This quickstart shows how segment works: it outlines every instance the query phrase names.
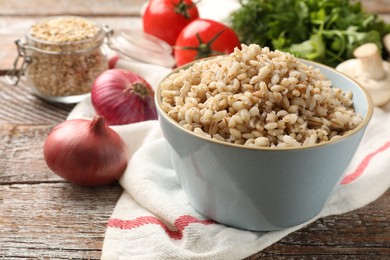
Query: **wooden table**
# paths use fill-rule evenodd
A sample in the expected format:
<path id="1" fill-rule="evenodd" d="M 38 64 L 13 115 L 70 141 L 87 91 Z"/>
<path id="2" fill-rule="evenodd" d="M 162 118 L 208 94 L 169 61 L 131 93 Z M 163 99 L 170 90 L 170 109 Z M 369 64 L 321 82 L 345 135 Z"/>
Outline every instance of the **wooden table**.
<path id="1" fill-rule="evenodd" d="M 122 191 L 121 187 L 117 184 L 96 188 L 83 188 L 69 184 L 51 172 L 46 166 L 43 158 L 42 147 L 47 133 L 52 127 L 65 119 L 73 106 L 45 102 L 33 95 L 23 80 L 19 86 L 13 87 L 0 83 L 0 253 L 0 258 L 11 259 L 100 259 L 106 224 Z M 390 190 L 380 198 L 367 206 L 347 214 L 320 219 L 307 227 L 292 234 L 250 258 L 292 259 L 335 258 L 360 259 L 390 259 Z M 23 37 L 23 32 L 36 20 L 46 15 L 73 14 L 87 16 L 109 25 L 115 30 L 140 25 L 139 10 L 143 0 L 123 1 L 119 0 L 55 1 L 36 0 L 32 1 L 12 1 L 0 0 L 0 73 L 4 74 L 11 66 L 16 53 L 13 41 Z M 363 5 L 368 10 L 380 13 L 388 22 L 390 17 L 390 1 L 381 0 L 373 1 L 366 0 Z"/>

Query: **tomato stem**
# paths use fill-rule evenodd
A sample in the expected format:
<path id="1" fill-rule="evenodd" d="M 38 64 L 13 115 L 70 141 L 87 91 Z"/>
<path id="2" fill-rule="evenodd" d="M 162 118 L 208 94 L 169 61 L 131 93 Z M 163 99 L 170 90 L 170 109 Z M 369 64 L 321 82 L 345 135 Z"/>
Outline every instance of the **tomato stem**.
<path id="1" fill-rule="evenodd" d="M 199 45 L 197 46 L 175 46 L 174 48 L 185 50 L 192 50 L 197 51 L 197 55 L 196 55 L 195 59 L 198 59 L 208 57 L 212 55 L 220 55 L 225 53 L 221 52 L 220 52 L 212 50 L 211 46 L 218 38 L 224 31 L 223 29 L 213 36 L 213 37 L 209 42 L 205 43 L 201 38 L 199 34 L 200 33 L 196 33 L 196 38 L 198 39 Z"/>
<path id="2" fill-rule="evenodd" d="M 194 2 L 190 4 L 185 3 L 184 0 L 180 0 L 179 3 L 175 5 L 174 11 L 178 14 L 183 15 L 186 19 L 190 19 L 191 18 L 188 12 L 188 9 L 190 9 L 196 5 L 196 4 L 201 1 L 195 2 Z"/>
<path id="3" fill-rule="evenodd" d="M 200 33 L 196 33 L 196 36 L 199 42 L 199 46 L 197 49 L 198 53 L 197 51 L 196 59 L 198 59 L 210 56 L 212 55 L 221 54 L 220 52 L 216 52 L 212 50 L 211 46 L 218 38 L 223 32 L 225 30 L 221 30 L 215 35 L 213 37 L 209 42 L 205 43 L 204 43 L 199 34 Z"/>

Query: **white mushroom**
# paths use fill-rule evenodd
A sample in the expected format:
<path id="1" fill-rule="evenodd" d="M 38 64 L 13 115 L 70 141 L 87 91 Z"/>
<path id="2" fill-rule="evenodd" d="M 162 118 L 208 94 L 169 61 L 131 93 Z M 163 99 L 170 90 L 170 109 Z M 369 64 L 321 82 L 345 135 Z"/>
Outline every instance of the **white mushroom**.
<path id="1" fill-rule="evenodd" d="M 389 54 L 390 54 L 390 34 L 387 34 L 383 39 L 384 46 Z"/>
<path id="2" fill-rule="evenodd" d="M 352 77 L 368 90 L 373 100 L 374 105 L 378 106 L 382 106 L 390 101 L 390 63 L 383 61 L 376 43 L 367 43 L 355 49 L 354 53 L 355 59 L 351 59 L 339 64 L 335 69 Z"/>

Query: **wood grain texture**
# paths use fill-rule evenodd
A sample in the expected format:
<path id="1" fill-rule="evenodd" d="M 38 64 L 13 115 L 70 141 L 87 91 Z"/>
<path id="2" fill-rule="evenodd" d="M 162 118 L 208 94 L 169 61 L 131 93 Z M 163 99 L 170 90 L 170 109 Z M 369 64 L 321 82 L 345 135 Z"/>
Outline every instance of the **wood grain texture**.
<path id="1" fill-rule="evenodd" d="M 139 16 L 142 4 L 146 2 L 145 0 L 109 0 L 111 1 L 93 0 L 84 1 L 76 0 L 36 0 L 32 1 L 20 0 L 16 1 L 4 0 L 0 0 L 0 8 L 1 6 L 0 15 L 21 16 L 64 15 L 69 14 L 85 16 L 92 15 L 117 16 L 123 15 L 124 16 Z"/>
<path id="2" fill-rule="evenodd" d="M 99 259 L 107 221 L 122 191 L 119 185 L 97 188 L 83 188 L 69 184 L 54 174 L 47 168 L 43 159 L 42 147 L 47 133 L 57 123 L 64 120 L 72 107 L 44 102 L 33 95 L 23 83 L 17 95 L 0 88 L 2 96 L 0 108 L 12 106 L 8 115 L 1 108 L 2 120 L 0 127 L 0 141 L 3 147 L 0 154 L 0 232 L 0 257 L 8 258 L 85 259 Z M 390 254 L 390 191 L 376 201 L 365 207 L 350 213 L 321 219 L 305 228 L 295 232 L 249 259 L 311 259 L 315 258 L 326 259 L 386 259 Z M 21 119 L 13 113 L 23 113 L 26 119 Z M 46 117 L 46 113 L 52 113 L 52 117 Z"/>
<path id="3" fill-rule="evenodd" d="M 386 14 L 390 13 L 390 0 L 374 0 L 376 1 L 368 0 L 364 0 L 360 1 L 362 2 L 363 9 L 369 12 L 371 12 L 381 14 Z"/>
<path id="4" fill-rule="evenodd" d="M 1 8 L 0 15 L 19 16 L 56 15 L 70 14 L 79 15 L 94 15 L 117 16 L 123 15 L 124 16 L 139 16 L 142 4 L 146 2 L 146 0 L 113 0 L 109 1 L 95 0 L 84 1 L 74 0 L 45 0 L 23 1 L 18 1 L 0 0 L 0 6 Z M 381 13 L 388 13 L 390 10 L 390 0 L 361 0 L 364 9 L 370 12 Z"/>
<path id="5" fill-rule="evenodd" d="M 260 259 L 312 259 L 316 258 L 325 259 L 390 259 L 390 189 L 375 202 L 352 212 L 345 214 L 323 218 L 318 220 L 307 227 L 293 233 L 259 253 L 249 258 L 249 260 Z"/>
<path id="6" fill-rule="evenodd" d="M 97 188 L 83 188 L 60 182 L 61 183 L 45 183 L 0 185 L 0 210 L 1 214 L 0 221 L 0 258 L 11 259 L 25 259 L 29 258 L 38 259 L 100 259 L 101 250 L 107 221 L 122 191 L 119 185 L 114 185 Z"/>
<path id="7" fill-rule="evenodd" d="M 44 183 L 59 182 L 63 182 L 63 180 L 49 170 L 44 161 L 43 154 L 43 144 L 48 132 L 52 127 L 52 125 L 22 125 L 2 124 L 0 127 L 0 133 L 2 133 L 0 141 L 3 145 L 0 157 L 0 168 L 2 173 L 0 176 L 0 183 L 3 185 Z"/>
<path id="8" fill-rule="evenodd" d="M 12 97 L 6 95 L 7 91 L 0 91 L 5 98 L 0 105 L 1 109 L 8 106 L 9 110 L 0 109 L 3 121 L 0 125 L 0 142 L 2 146 L 0 157 L 0 258 L 68 259 L 99 259 L 103 241 L 106 224 L 123 189 L 116 183 L 109 186 L 94 188 L 88 188 L 71 185 L 50 171 L 43 160 L 43 145 L 47 134 L 53 126 L 65 119 L 71 107 L 47 103 L 39 99 L 30 93 L 22 86 L 19 90 L 21 94 Z M 18 116 L 18 113 L 24 114 L 25 118 Z M 42 112 L 52 113 L 51 117 Z M 43 111 L 35 115 L 34 111 Z M 4 115 L 8 110 L 9 116 Z M 25 120 L 23 124 L 18 120 Z M 19 110 L 18 106 L 24 109 Z"/>
<path id="9" fill-rule="evenodd" d="M 69 184 L 48 169 L 43 158 L 43 143 L 50 129 L 65 119 L 74 106 L 46 102 L 35 96 L 32 90 L 23 80 L 19 86 L 14 87 L 4 84 L 0 76 L 0 259 L 99 259 L 107 222 L 123 189 L 117 184 L 96 188 L 83 188 Z M 293 233 L 248 259 L 390 259 L 390 190 L 380 198 L 367 206 L 346 214 L 321 219 L 302 229 Z M 15 56 L 14 40 L 21 37 L 28 26 L 44 16 L 71 13 L 91 17 L 117 30 L 140 27 L 140 20 L 137 16 L 143 0 L 116 0 L 107 1 L 99 0 L 84 1 L 70 0 L 49 1 L 45 0 L 18 1 L 0 0 L 0 71 L 9 68 Z M 390 0 L 364 0 L 363 4 L 367 10 L 378 12 L 390 22 Z"/>
<path id="10" fill-rule="evenodd" d="M 23 80 L 22 80 L 18 86 L 11 86 L 4 83 L 4 77 L 0 77 L 0 127 L 6 127 L 6 124 L 20 124 L 24 125 L 45 124 L 54 124 L 66 118 L 68 114 L 75 105 L 68 105 L 56 103 L 49 103 L 37 97 L 34 93 L 31 87 L 27 86 Z"/>

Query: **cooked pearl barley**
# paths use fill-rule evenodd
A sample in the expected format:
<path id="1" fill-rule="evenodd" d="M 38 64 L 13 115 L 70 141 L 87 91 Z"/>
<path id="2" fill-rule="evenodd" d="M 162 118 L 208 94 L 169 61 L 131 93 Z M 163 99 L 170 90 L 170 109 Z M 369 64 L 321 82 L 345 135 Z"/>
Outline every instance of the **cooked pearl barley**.
<path id="1" fill-rule="evenodd" d="M 259 137 L 255 139 L 255 145 L 262 147 L 268 147 L 270 144 L 270 142 L 268 138 L 264 137 Z"/>
<path id="2" fill-rule="evenodd" d="M 279 125 L 275 122 L 271 122 L 273 123 L 269 123 L 264 126 L 265 129 L 270 130 L 276 129 L 278 126 Z"/>
<path id="3" fill-rule="evenodd" d="M 301 62 L 290 54 L 278 51 L 273 51 L 253 44 L 248 46 L 243 44 L 241 50 L 236 48 L 232 54 L 199 61 L 186 69 L 182 69 L 162 81 L 161 86 L 162 107 L 165 112 L 182 126 L 193 131 L 197 134 L 218 140 L 246 146 L 279 148 L 312 145 L 340 137 L 360 124 L 362 120 L 361 115 L 355 113 L 353 107 L 352 92 L 343 93 L 341 89 L 332 86 L 330 81 L 323 76 L 320 71 Z"/>

